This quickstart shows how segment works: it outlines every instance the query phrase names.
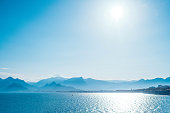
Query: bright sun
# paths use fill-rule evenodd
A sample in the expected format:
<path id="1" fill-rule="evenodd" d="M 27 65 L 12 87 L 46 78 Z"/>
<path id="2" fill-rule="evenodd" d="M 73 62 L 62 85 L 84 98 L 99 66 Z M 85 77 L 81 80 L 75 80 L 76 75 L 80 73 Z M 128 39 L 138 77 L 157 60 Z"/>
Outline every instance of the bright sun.
<path id="1" fill-rule="evenodd" d="M 112 10 L 112 15 L 115 20 L 118 21 L 122 18 L 124 14 L 124 10 L 122 6 L 115 6 Z"/>

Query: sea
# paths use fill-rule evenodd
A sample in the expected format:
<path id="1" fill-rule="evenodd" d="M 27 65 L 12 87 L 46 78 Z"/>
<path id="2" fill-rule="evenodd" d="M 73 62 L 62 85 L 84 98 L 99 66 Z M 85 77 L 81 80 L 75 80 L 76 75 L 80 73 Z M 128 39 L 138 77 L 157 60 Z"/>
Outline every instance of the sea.
<path id="1" fill-rule="evenodd" d="M 170 96 L 162 95 L 145 94 L 139 93 L 67 93 L 55 92 L 53 93 L 0 93 L 0 113 L 170 113 Z"/>

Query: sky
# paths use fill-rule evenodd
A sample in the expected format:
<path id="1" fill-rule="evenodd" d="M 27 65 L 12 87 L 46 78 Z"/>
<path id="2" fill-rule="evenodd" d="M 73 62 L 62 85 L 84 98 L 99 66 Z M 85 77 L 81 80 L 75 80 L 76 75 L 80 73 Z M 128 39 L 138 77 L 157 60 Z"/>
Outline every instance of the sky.
<path id="1" fill-rule="evenodd" d="M 170 77 L 170 69 L 169 71 L 170 63 L 170 0 L 89 0 L 12 0 L 1 0 L 0 3 L 0 78 L 5 78 L 9 76 L 20 78 L 29 81 L 36 81 L 45 78 L 57 76 L 59 75 L 65 77 L 79 77 L 109 80 L 134 80 L 143 78 L 148 79 L 158 77 L 167 78 L 165 77 Z"/>

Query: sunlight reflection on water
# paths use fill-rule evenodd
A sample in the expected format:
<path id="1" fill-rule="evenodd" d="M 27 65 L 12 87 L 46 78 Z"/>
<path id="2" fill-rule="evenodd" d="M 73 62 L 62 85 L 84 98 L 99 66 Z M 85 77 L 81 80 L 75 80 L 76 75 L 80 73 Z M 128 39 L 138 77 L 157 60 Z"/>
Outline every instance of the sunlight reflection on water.
<path id="1" fill-rule="evenodd" d="M 170 108 L 169 110 L 170 102 L 170 96 L 152 95 L 148 94 L 126 93 L 9 93 L 7 94 L 3 93 L 5 94 L 0 94 L 0 112 L 5 113 L 57 113 L 90 113 L 94 113 L 98 112 L 103 113 L 103 112 L 112 113 L 170 113 Z"/>
<path id="2" fill-rule="evenodd" d="M 147 94 L 129 93 L 98 93 L 94 94 L 89 94 L 91 97 L 92 95 L 94 96 L 92 101 L 90 104 L 92 103 L 96 103 L 95 106 L 100 109 L 96 109 L 93 111 L 98 112 L 114 112 L 119 113 L 119 112 L 123 113 L 134 112 L 134 113 L 139 112 L 139 113 L 143 112 L 152 113 L 152 112 L 159 113 L 168 113 L 170 112 L 168 108 L 168 107 L 170 104 L 165 104 L 167 101 L 170 102 L 170 98 L 169 96 L 151 95 Z M 168 109 L 165 109 L 166 108 Z"/>

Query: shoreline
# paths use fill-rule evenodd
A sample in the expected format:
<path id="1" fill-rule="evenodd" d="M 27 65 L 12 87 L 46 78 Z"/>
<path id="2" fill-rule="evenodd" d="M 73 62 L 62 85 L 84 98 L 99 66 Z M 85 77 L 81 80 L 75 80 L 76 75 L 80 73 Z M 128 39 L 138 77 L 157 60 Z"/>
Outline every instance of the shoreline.
<path id="1" fill-rule="evenodd" d="M 44 91 L 40 91 L 26 92 L 22 91 L 24 92 L 20 91 L 22 92 L 0 92 L 0 94 L 3 93 L 135 93 L 148 94 L 161 95 L 165 95 L 170 96 L 170 91 L 139 91 L 131 90 L 133 91 L 129 90 L 119 90 L 117 91 L 53 91 L 49 92 L 48 90 L 48 92 Z"/>

